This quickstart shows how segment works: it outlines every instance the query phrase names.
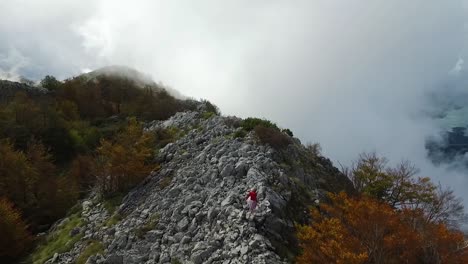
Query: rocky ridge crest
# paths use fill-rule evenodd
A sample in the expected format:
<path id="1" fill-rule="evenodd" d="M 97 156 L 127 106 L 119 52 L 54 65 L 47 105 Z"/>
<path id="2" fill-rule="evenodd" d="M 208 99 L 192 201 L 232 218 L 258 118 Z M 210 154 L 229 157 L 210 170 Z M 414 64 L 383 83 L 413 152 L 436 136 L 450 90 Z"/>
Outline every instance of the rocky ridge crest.
<path id="1" fill-rule="evenodd" d="M 242 129 L 234 125 L 240 118 L 213 116 L 207 119 L 197 112 L 178 113 L 167 121 L 157 121 L 147 124 L 147 130 L 151 131 L 160 128 L 176 128 L 184 133 L 179 139 L 159 150 L 157 159 L 161 164 L 161 169 L 152 173 L 126 196 L 116 212 L 109 212 L 95 194 L 82 202 L 82 209 L 79 214 L 85 224 L 72 230 L 74 236 L 81 236 L 70 251 L 56 255 L 45 263 L 73 263 L 85 251 L 91 240 L 102 245 L 103 250 L 87 259 L 86 263 L 195 263 L 288 263 L 287 256 L 295 252 L 294 223 L 307 221 L 307 207 L 312 200 L 328 191 L 352 190 L 350 183 L 331 163 L 328 159 L 318 156 L 312 158 L 297 138 L 281 153 L 268 146 L 259 144 L 253 132 L 241 139 L 233 136 L 236 131 Z M 259 202 L 255 214 L 249 214 L 245 202 L 246 192 L 253 187 L 257 187 Z M 65 219 L 56 225 L 55 229 L 67 223 Z M 111 224 L 116 215 L 121 216 Z"/>

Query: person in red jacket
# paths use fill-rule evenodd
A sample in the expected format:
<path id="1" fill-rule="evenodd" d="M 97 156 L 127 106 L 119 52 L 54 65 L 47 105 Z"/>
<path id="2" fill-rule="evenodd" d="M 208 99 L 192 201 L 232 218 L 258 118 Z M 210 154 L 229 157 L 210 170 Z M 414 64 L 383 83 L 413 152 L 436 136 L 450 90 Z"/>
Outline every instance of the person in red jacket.
<path id="1" fill-rule="evenodd" d="M 248 194 L 246 198 L 247 199 L 247 203 L 249 207 L 250 212 L 253 212 L 255 209 L 257 205 L 257 193 L 255 188 L 252 188 Z"/>

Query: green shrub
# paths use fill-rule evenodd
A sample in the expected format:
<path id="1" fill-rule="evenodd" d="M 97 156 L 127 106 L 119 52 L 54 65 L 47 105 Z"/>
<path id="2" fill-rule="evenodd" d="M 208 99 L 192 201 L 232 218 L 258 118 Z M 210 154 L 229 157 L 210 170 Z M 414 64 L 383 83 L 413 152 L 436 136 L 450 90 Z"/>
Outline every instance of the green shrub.
<path id="1" fill-rule="evenodd" d="M 261 126 L 267 128 L 272 128 L 276 130 L 280 130 L 279 129 L 276 124 L 275 124 L 270 121 L 265 119 L 255 118 L 247 118 L 243 120 L 241 125 L 243 129 L 247 130 L 245 131 L 250 131 L 254 129 L 256 128 L 254 127 Z"/>
<path id="2" fill-rule="evenodd" d="M 312 154 L 313 157 L 317 157 L 321 155 L 321 145 L 318 143 L 308 143 L 306 146 L 306 148 L 310 154 Z"/>
<path id="3" fill-rule="evenodd" d="M 161 189 L 163 189 L 167 187 L 171 184 L 173 177 L 174 176 L 171 175 L 167 176 L 161 179 L 158 184 Z"/>
<path id="4" fill-rule="evenodd" d="M 216 113 L 212 112 L 203 112 L 202 116 L 204 119 L 208 119 L 216 115 Z"/>
<path id="5" fill-rule="evenodd" d="M 85 264 L 89 257 L 95 255 L 104 251 L 104 247 L 102 243 L 98 241 L 91 241 L 85 249 L 86 250 L 83 250 L 79 256 L 76 261 L 76 264 Z"/>
<path id="6" fill-rule="evenodd" d="M 256 126 L 254 130 L 256 134 L 260 140 L 263 144 L 267 144 L 277 150 L 283 149 L 288 146 L 291 142 L 291 139 L 286 135 L 280 131 L 276 129 L 270 127 L 266 127 L 259 125 L 257 126 Z"/>
<path id="7" fill-rule="evenodd" d="M 201 99 L 201 103 L 204 104 L 205 108 L 204 106 L 206 112 L 211 112 L 215 114 L 216 115 L 220 115 L 220 112 L 219 107 L 213 104 L 209 101 L 205 99 Z"/>
<path id="8" fill-rule="evenodd" d="M 54 76 L 48 75 L 47 75 L 40 81 L 40 85 L 44 88 L 50 91 L 55 91 L 59 89 L 62 84 L 61 82 L 57 80 Z"/>
<path id="9" fill-rule="evenodd" d="M 120 206 L 124 197 L 124 194 L 122 193 L 117 193 L 113 195 L 105 198 L 103 201 L 103 205 L 109 214 L 113 214 L 118 206 Z"/>
<path id="10" fill-rule="evenodd" d="M 225 125 L 229 127 L 236 128 L 241 127 L 243 120 L 239 118 L 232 116 L 227 116 L 229 117 L 225 117 L 224 120 Z"/>
<path id="11" fill-rule="evenodd" d="M 233 137 L 236 138 L 244 138 L 247 134 L 245 130 L 238 130 L 234 133 Z"/>
<path id="12" fill-rule="evenodd" d="M 292 131 L 291 130 L 286 128 L 287 129 L 282 129 L 282 132 L 285 133 L 291 137 L 293 137 L 294 136 Z"/>
<path id="13" fill-rule="evenodd" d="M 179 259 L 175 258 L 172 258 L 171 260 L 171 264 L 182 264 L 182 263 Z"/>
<path id="14" fill-rule="evenodd" d="M 147 223 L 144 225 L 140 227 L 135 230 L 135 234 L 139 239 L 143 238 L 145 234 L 149 231 L 154 229 L 156 226 L 159 220 L 159 215 L 157 214 L 153 214 L 149 219 Z"/>
<path id="15" fill-rule="evenodd" d="M 182 131 L 176 127 L 169 127 L 167 128 L 158 128 L 153 131 L 155 144 L 156 144 L 156 149 L 158 149 L 162 148 L 168 144 L 174 142 L 183 135 Z"/>
<path id="16" fill-rule="evenodd" d="M 119 222 L 123 219 L 123 217 L 122 215 L 118 213 L 114 213 L 105 223 L 104 226 L 109 227 L 113 226 Z"/>

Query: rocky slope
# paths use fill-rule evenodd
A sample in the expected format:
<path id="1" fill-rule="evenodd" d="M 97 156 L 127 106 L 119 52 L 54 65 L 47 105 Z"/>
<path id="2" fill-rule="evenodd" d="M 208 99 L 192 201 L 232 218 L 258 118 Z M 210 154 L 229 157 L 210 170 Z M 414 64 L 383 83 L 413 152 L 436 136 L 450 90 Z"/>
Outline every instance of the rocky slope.
<path id="1" fill-rule="evenodd" d="M 286 150 L 278 151 L 258 143 L 253 131 L 243 138 L 235 138 L 237 118 L 214 116 L 206 119 L 198 112 L 177 113 L 168 121 L 156 122 L 146 125 L 149 131 L 163 127 L 177 128 L 181 135 L 179 139 L 159 150 L 157 159 L 161 164 L 161 169 L 152 173 L 147 179 L 128 194 L 115 212 L 109 209 L 93 195 L 82 203 L 82 208 L 77 214 L 82 225 L 72 229 L 71 234 L 77 241 L 69 251 L 55 255 L 45 263 L 74 263 L 78 258 L 87 263 L 283 263 L 289 262 L 288 257 L 294 254 L 296 245 L 294 238 L 294 222 L 307 221 L 307 206 L 312 200 L 328 191 L 352 190 L 350 182 L 325 158 L 311 154 L 296 138 Z M 254 214 L 249 214 L 245 202 L 246 191 L 256 186 L 259 196 L 258 208 Z M 58 230 L 72 220 L 64 219 L 53 229 Z M 90 251 L 91 245 L 98 245 L 99 250 Z"/>

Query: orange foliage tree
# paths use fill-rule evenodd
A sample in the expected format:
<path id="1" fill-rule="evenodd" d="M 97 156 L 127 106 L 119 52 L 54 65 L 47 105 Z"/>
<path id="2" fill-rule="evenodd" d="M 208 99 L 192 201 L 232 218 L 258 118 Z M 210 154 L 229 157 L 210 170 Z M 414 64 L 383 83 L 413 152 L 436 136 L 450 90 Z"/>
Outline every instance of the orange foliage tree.
<path id="1" fill-rule="evenodd" d="M 461 233 L 447 229 L 443 223 L 431 223 L 425 222 L 424 226 L 419 223 L 426 221 L 422 214 L 417 214 L 412 210 L 397 211 L 387 204 L 367 196 L 352 198 L 343 193 L 330 195 L 331 203 L 322 205 L 320 214 L 315 209 L 311 211 L 314 222 L 310 225 L 298 226 L 298 237 L 303 253 L 297 259 L 298 263 L 467 263 L 458 251 L 464 239 Z"/>
<path id="2" fill-rule="evenodd" d="M 298 226 L 298 237 L 301 241 L 300 245 L 303 251 L 301 255 L 297 258 L 297 263 L 342 263 L 357 264 L 364 263 L 369 258 L 364 247 L 360 244 L 358 239 L 352 236 L 349 231 L 344 226 L 338 218 L 322 218 L 311 226 Z M 318 214 L 315 210 L 312 215 L 317 218 Z"/>
<path id="3" fill-rule="evenodd" d="M 0 261 L 5 262 L 11 261 L 22 254 L 31 244 L 32 238 L 27 230 L 27 226 L 23 220 L 22 220 L 20 212 L 14 208 L 12 203 L 5 198 L 0 198 Z"/>

